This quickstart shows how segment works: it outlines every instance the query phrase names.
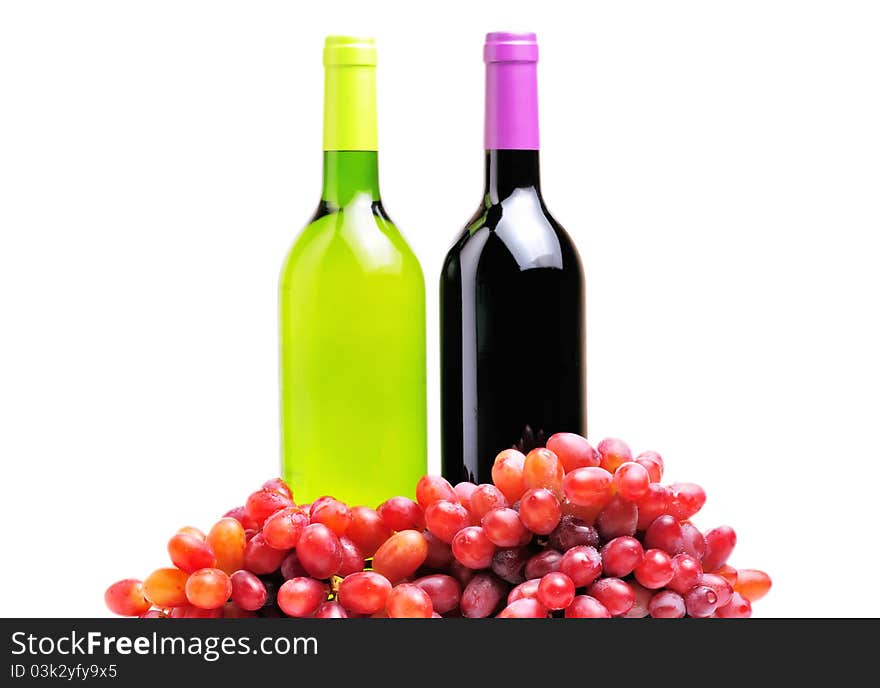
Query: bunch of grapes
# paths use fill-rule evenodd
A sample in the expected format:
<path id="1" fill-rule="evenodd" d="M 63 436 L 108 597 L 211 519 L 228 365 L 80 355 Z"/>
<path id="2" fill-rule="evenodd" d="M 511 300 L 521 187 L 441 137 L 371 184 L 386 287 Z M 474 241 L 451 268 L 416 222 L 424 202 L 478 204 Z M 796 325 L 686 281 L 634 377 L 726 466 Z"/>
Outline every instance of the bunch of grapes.
<path id="1" fill-rule="evenodd" d="M 348 505 L 332 497 L 322 497 L 309 504 L 295 504 L 290 488 L 280 479 L 272 479 L 248 497 L 245 505 L 228 511 L 206 534 L 192 526 L 181 529 L 167 542 L 172 567 L 159 568 L 142 581 L 130 578 L 110 585 L 105 595 L 106 605 L 116 614 L 149 618 L 277 617 L 506 618 L 710 617 L 739 618 L 751 616 L 751 603 L 767 594 L 772 582 L 764 571 L 734 568 L 726 563 L 737 541 L 734 529 L 724 525 L 703 533 L 690 521 L 707 499 L 702 488 L 692 483 L 661 484 L 665 462 L 652 450 L 634 457 L 622 440 L 605 439 L 594 449 L 582 436 L 560 432 L 527 455 L 510 448 L 495 458 L 491 484 L 451 483 L 438 476 L 426 475 L 416 485 L 416 501 L 397 495 L 374 508 Z"/>

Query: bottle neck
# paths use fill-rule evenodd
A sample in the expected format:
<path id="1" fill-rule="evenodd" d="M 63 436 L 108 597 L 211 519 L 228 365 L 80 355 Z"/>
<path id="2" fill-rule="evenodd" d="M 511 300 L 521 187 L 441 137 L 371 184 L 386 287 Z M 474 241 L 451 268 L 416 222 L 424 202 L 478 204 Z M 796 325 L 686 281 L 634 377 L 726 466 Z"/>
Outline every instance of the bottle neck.
<path id="1" fill-rule="evenodd" d="M 539 145 L 537 79 L 537 61 L 511 61 L 507 62 L 486 62 L 485 138 L 485 150 L 523 150 L 538 151 Z"/>
<path id="2" fill-rule="evenodd" d="M 332 207 L 345 207 L 357 196 L 365 196 L 374 201 L 379 201 L 376 101 L 376 68 L 373 64 L 325 64 L 325 84 L 322 201 Z"/>
<path id="3" fill-rule="evenodd" d="M 322 201 L 331 206 L 343 208 L 358 196 L 369 197 L 371 201 L 378 201 L 380 197 L 378 177 L 378 153 L 374 151 L 325 151 L 323 157 L 323 170 Z"/>
<path id="4" fill-rule="evenodd" d="M 491 204 L 499 203 L 511 195 L 518 189 L 532 189 L 540 196 L 539 150 L 486 150 L 485 163 L 485 196 Z"/>
<path id="5" fill-rule="evenodd" d="M 377 151 L 376 76 L 376 64 L 327 64 L 325 68 L 325 89 L 323 147 L 324 151 Z"/>

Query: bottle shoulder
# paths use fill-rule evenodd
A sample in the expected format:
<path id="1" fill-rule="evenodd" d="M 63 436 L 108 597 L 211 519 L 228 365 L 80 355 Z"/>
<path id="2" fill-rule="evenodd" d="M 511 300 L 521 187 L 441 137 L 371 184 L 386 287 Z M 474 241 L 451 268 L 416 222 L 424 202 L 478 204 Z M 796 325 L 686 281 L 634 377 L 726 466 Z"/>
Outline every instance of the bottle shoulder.
<path id="1" fill-rule="evenodd" d="M 369 274 L 406 274 L 423 281 L 421 267 L 414 253 L 397 227 L 388 216 L 380 202 L 366 199 L 340 208 L 333 208 L 321 204 L 310 222 L 301 230 L 287 256 L 282 273 L 282 283 L 294 272 L 323 272 L 330 273 L 341 270 Z"/>
<path id="2" fill-rule="evenodd" d="M 551 215 L 539 194 L 534 189 L 519 189 L 497 204 L 487 203 L 477 211 L 459 235 L 446 256 L 446 265 L 463 260 L 473 262 L 475 256 L 485 256 L 491 254 L 495 259 L 512 261 L 520 270 L 539 268 L 573 269 L 581 270 L 579 255 L 571 237 L 558 221 Z"/>

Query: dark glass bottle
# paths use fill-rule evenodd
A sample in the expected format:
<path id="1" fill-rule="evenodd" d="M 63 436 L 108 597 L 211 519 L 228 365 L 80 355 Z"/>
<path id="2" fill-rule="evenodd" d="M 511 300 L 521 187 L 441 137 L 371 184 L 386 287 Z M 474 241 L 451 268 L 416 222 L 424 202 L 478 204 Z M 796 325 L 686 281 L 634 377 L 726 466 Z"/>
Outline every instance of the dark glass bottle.
<path id="1" fill-rule="evenodd" d="M 569 236 L 547 210 L 540 191 L 537 127 L 536 69 L 537 49 L 533 34 L 490 34 L 486 41 L 487 99 L 485 194 L 483 204 L 447 254 L 440 281 L 441 346 L 442 473 L 450 481 L 490 482 L 493 459 L 502 450 L 513 446 L 525 452 L 544 443 L 549 436 L 562 430 L 586 435 L 584 304 L 584 277 L 578 254 Z M 510 66 L 516 73 L 504 74 Z"/>

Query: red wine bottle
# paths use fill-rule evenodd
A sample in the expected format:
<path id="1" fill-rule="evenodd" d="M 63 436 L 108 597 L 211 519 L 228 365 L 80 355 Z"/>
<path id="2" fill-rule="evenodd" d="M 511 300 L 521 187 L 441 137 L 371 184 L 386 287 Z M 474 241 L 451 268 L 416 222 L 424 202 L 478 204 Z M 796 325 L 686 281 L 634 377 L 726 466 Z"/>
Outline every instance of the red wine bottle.
<path id="1" fill-rule="evenodd" d="M 482 204 L 446 255 L 440 282 L 442 473 L 450 481 L 490 482 L 492 462 L 499 451 L 513 447 L 525 452 L 544 443 L 553 433 L 564 431 L 586 434 L 584 303 L 584 277 L 578 253 L 568 234 L 546 209 L 540 187 L 537 100 L 537 45 L 534 34 L 490 33 L 484 51 L 486 65 L 485 188 Z"/>

